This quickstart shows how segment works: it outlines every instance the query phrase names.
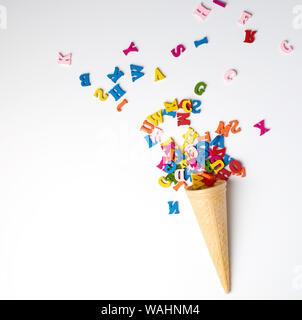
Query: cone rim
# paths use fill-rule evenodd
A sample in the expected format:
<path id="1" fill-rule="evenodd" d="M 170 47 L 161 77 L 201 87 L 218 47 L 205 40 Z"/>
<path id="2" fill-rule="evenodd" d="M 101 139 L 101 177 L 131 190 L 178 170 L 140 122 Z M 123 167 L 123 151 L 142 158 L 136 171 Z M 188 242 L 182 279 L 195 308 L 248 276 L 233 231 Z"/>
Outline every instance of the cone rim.
<path id="1" fill-rule="evenodd" d="M 211 192 L 215 192 L 219 189 L 223 189 L 226 188 L 226 181 L 224 180 L 217 180 L 214 185 L 210 187 L 203 187 L 200 189 L 190 189 L 193 187 L 191 186 L 186 189 L 187 194 L 188 193 L 194 193 L 203 194 Z"/>

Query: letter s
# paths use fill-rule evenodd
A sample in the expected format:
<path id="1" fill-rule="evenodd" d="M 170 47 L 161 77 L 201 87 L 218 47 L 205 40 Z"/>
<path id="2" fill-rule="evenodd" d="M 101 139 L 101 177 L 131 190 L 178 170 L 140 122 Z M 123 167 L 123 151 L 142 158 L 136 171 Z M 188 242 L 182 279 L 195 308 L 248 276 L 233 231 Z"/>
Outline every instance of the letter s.
<path id="1" fill-rule="evenodd" d="M 178 57 L 187 49 L 181 44 L 179 45 L 175 48 L 171 50 L 172 55 L 175 57 Z"/>

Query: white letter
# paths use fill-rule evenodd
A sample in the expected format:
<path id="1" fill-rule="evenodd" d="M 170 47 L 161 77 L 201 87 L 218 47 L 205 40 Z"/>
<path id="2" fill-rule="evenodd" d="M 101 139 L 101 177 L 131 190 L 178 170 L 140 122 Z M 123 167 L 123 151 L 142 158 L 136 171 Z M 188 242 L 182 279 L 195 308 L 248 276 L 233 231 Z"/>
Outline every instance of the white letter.
<path id="1" fill-rule="evenodd" d="M 7 29 L 7 8 L 5 6 L 1 5 L 0 6 L 0 29 Z"/>
<path id="2" fill-rule="evenodd" d="M 293 28 L 296 29 L 301 29 L 302 27 L 302 5 L 296 5 L 293 9 L 293 14 L 294 14 L 298 15 L 294 18 L 293 23 Z"/>

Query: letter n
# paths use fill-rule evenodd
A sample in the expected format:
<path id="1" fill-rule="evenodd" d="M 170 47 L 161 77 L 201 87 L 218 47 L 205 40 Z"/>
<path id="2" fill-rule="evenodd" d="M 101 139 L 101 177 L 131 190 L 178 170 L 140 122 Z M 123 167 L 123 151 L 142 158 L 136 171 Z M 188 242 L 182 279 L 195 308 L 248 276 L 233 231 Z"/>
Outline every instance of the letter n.
<path id="1" fill-rule="evenodd" d="M 170 201 L 168 202 L 169 206 L 169 214 L 179 214 L 178 201 L 175 201 L 173 204 L 173 201 Z"/>

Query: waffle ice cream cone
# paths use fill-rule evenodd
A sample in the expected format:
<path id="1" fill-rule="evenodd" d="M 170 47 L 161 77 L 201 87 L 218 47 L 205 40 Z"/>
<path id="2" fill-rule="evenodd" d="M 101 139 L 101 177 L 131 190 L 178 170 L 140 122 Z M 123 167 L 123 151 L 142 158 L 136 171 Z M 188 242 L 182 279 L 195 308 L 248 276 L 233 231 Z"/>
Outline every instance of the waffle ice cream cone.
<path id="1" fill-rule="evenodd" d="M 199 224 L 202 233 L 221 283 L 226 293 L 230 293 L 230 276 L 229 267 L 228 244 L 227 214 L 226 197 L 226 182 L 221 180 L 216 182 L 212 187 L 203 188 L 198 190 L 194 190 L 190 187 L 186 191 Z"/>

